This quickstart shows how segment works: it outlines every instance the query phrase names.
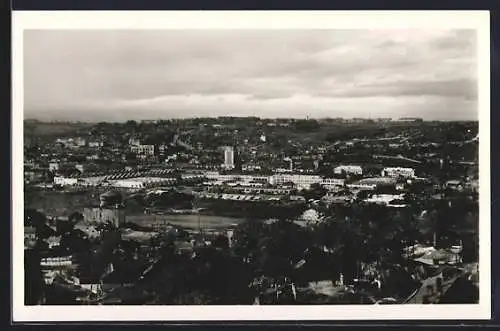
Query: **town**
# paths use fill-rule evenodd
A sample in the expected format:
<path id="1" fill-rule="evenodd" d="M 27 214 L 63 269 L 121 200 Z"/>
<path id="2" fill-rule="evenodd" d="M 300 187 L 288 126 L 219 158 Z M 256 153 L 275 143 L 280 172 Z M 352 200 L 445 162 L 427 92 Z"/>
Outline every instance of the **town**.
<path id="1" fill-rule="evenodd" d="M 216 117 L 161 120 L 92 123 L 24 121 L 24 217 L 25 305 L 253 305 L 478 303 L 479 269 L 478 121 L 426 121 L 419 118 L 336 118 L 270 119 L 254 117 Z"/>

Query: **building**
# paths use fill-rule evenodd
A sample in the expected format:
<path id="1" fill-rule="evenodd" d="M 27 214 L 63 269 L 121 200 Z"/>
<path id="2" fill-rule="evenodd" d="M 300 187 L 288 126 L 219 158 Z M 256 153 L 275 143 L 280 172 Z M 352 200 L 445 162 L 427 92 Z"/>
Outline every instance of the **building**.
<path id="1" fill-rule="evenodd" d="M 84 222 L 92 224 L 103 224 L 110 223 L 117 227 L 125 223 L 125 211 L 122 209 L 100 208 L 84 208 L 83 212 Z"/>
<path id="2" fill-rule="evenodd" d="M 344 174 L 351 175 L 362 175 L 363 171 L 361 166 L 355 165 L 341 165 L 334 168 L 334 174 L 340 175 Z"/>
<path id="3" fill-rule="evenodd" d="M 148 156 L 153 156 L 155 152 L 155 150 L 154 145 L 132 145 L 131 147 L 131 151 L 139 155 Z"/>
<path id="4" fill-rule="evenodd" d="M 52 236 L 48 238 L 44 241 L 48 244 L 49 249 L 54 249 L 52 248 L 58 247 L 60 246 L 61 238 L 61 236 Z"/>
<path id="5" fill-rule="evenodd" d="M 385 177 L 391 177 L 396 178 L 400 177 L 407 178 L 414 178 L 415 176 L 415 170 L 412 168 L 392 167 L 387 167 L 382 170 L 381 175 Z"/>
<path id="6" fill-rule="evenodd" d="M 53 182 L 55 185 L 66 186 L 73 186 L 78 184 L 78 178 L 71 178 L 65 177 L 55 176 L 53 180 Z"/>
<path id="7" fill-rule="evenodd" d="M 92 141 L 88 143 L 88 147 L 91 148 L 100 148 L 104 146 L 104 143 L 101 141 Z"/>
<path id="8" fill-rule="evenodd" d="M 234 148 L 231 146 L 228 146 L 224 147 L 224 161 L 223 168 L 228 169 L 234 169 L 235 165 L 234 158 Z"/>
<path id="9" fill-rule="evenodd" d="M 55 162 L 51 162 L 50 164 L 49 162 L 49 171 L 53 172 L 58 171 L 60 167 L 59 168 L 59 163 Z"/>
<path id="10" fill-rule="evenodd" d="M 288 171 L 292 172 L 293 170 L 293 160 L 291 158 L 287 157 L 283 159 L 285 160 L 284 161 L 288 162 Z"/>
<path id="11" fill-rule="evenodd" d="M 86 139 L 81 137 L 77 137 L 76 139 L 75 137 L 75 147 L 82 147 L 86 146 Z"/>
<path id="12" fill-rule="evenodd" d="M 311 175 L 289 174 L 276 174 L 269 177 L 269 183 L 272 185 L 282 185 L 286 183 L 293 183 L 297 188 L 302 189 L 308 189 L 314 184 L 321 184 L 322 180 L 323 180 L 321 176 L 315 175 Z"/>
<path id="13" fill-rule="evenodd" d="M 117 188 L 134 189 L 140 189 L 157 186 L 168 185 L 172 184 L 177 180 L 174 178 L 150 177 L 139 177 L 135 178 L 121 179 L 118 180 L 110 181 L 110 185 Z"/>
<path id="14" fill-rule="evenodd" d="M 376 189 L 377 187 L 377 185 L 376 184 L 360 183 L 358 182 L 358 183 L 347 184 L 346 187 L 351 190 L 368 191 L 372 191 Z"/>
<path id="15" fill-rule="evenodd" d="M 30 226 L 25 226 L 24 229 L 24 248 L 27 249 L 33 248 L 35 246 L 37 238 L 36 234 L 36 230 L 34 227 Z"/>
<path id="16" fill-rule="evenodd" d="M 399 201 L 404 199 L 404 195 L 400 194 L 401 195 L 387 194 L 376 194 L 372 196 L 371 197 L 364 200 L 366 203 L 370 203 L 389 206 L 387 205 L 396 206 L 402 206 L 405 204 L 399 203 L 395 203 L 395 201 Z"/>
<path id="17" fill-rule="evenodd" d="M 70 256 L 64 256 L 48 257 L 42 258 L 40 264 L 42 268 L 61 268 L 70 267 L 74 266 L 73 256 L 69 255 Z"/>
<path id="18" fill-rule="evenodd" d="M 324 188 L 331 189 L 332 189 L 345 186 L 345 181 L 344 179 L 332 178 L 323 178 L 322 182 L 321 180 L 321 184 Z"/>

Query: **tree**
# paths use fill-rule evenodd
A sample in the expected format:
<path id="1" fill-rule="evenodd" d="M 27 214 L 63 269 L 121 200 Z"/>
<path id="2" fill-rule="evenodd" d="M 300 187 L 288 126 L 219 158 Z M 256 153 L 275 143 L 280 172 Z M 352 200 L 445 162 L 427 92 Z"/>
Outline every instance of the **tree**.
<path id="1" fill-rule="evenodd" d="M 82 213 L 78 212 L 72 212 L 74 213 L 70 214 L 68 218 L 70 222 L 77 223 L 81 221 L 83 221 L 84 218 Z"/>
<path id="2" fill-rule="evenodd" d="M 32 226 L 39 230 L 47 223 L 47 219 L 45 215 L 42 213 L 34 209 L 26 209 L 24 215 L 25 215 L 24 224 L 26 226 Z"/>
<path id="3" fill-rule="evenodd" d="M 307 201 L 311 200 L 318 200 L 322 198 L 327 192 L 327 190 L 319 184 L 316 183 L 311 185 L 310 189 L 306 190 L 303 191 L 302 194 Z"/>
<path id="4" fill-rule="evenodd" d="M 69 220 L 65 220 L 59 219 L 56 222 L 56 232 L 60 235 L 68 235 L 73 231 L 75 223 Z"/>
<path id="5" fill-rule="evenodd" d="M 239 225 L 235 230 L 234 236 L 235 244 L 233 249 L 236 254 L 241 257 L 245 260 L 248 260 L 257 255 L 259 248 L 259 241 L 264 234 L 264 223 L 258 221 L 248 220 Z"/>
<path id="6" fill-rule="evenodd" d="M 34 305 L 39 304 L 42 296 L 43 281 L 43 277 L 42 272 L 40 266 L 40 254 L 39 249 L 34 249 L 30 250 L 25 250 L 24 265 L 25 270 L 24 274 L 25 280 L 25 305 Z"/>

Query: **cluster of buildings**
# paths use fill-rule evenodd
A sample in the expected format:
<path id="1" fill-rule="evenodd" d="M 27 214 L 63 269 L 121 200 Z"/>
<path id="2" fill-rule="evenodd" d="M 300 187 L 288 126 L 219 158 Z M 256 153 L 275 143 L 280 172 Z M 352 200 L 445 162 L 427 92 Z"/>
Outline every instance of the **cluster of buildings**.
<path id="1" fill-rule="evenodd" d="M 385 128 L 390 122 L 419 123 L 420 119 L 410 118 L 397 121 L 389 119 L 370 120 L 360 119 L 339 120 L 327 119 L 313 123 L 282 119 L 248 119 L 249 123 L 232 119 L 213 121 L 198 119 L 168 121 L 168 125 L 175 127 L 177 134 L 154 143 L 149 133 L 135 129 L 132 136 L 127 134 L 120 143 L 120 134 L 98 134 L 87 137 L 60 138 L 38 147 L 35 157 L 26 157 L 25 180 L 28 188 L 66 192 L 77 190 L 91 194 L 111 189 L 133 195 L 138 194 L 147 197 L 148 193 L 171 189 L 185 192 L 196 200 L 203 200 L 203 206 L 210 210 L 211 204 L 223 208 L 241 206 L 250 209 L 265 206 L 300 205 L 296 221 L 308 225 L 323 219 L 323 215 L 316 210 L 335 210 L 332 205 L 378 205 L 390 208 L 407 208 L 411 203 L 409 191 L 417 186 L 432 198 L 441 199 L 443 190 L 464 193 L 478 193 L 477 160 L 468 155 L 440 156 L 443 143 L 427 142 L 412 123 L 407 131 L 375 137 L 338 138 L 334 132 L 328 141 L 317 142 L 286 135 L 287 130 L 308 130 L 315 125 L 337 126 L 343 124 L 354 126 L 377 123 Z M 203 233 L 194 227 L 183 236 L 180 228 L 161 222 L 151 222 L 148 231 L 130 227 L 133 218 L 128 215 L 123 200 L 114 193 L 100 195 L 99 206 L 89 205 L 81 209 L 81 218 L 73 226 L 91 246 L 90 255 L 97 255 L 105 241 L 112 250 L 95 271 L 89 273 L 90 262 L 82 260 L 80 252 L 68 250 L 57 228 L 51 224 L 39 262 L 46 285 L 61 284 L 82 292 L 77 296 L 82 300 L 95 300 L 109 289 L 132 284 L 154 267 L 159 247 L 151 243 L 161 234 L 170 233 L 175 240 L 174 245 L 179 253 L 194 256 L 197 248 L 212 246 L 217 236 L 224 236 L 232 247 L 232 228 L 228 226 L 212 233 Z M 408 247 L 405 257 L 412 263 L 433 267 L 443 265 L 461 265 L 461 247 L 439 249 L 433 246 Z M 140 249 L 132 254 L 131 264 L 138 265 L 135 272 L 126 272 L 111 257 L 119 251 L 119 242 L 125 240 L 140 241 Z M 172 213 L 179 208 L 179 213 L 198 214 L 200 209 L 194 203 L 191 207 L 168 206 L 143 208 L 144 213 Z M 26 251 L 31 251 L 39 239 L 34 226 L 26 226 L 24 241 Z M 309 284 L 307 289 L 319 292 L 346 288 L 341 280 L 339 284 Z M 421 289 L 408 299 L 413 302 L 429 301 L 433 294 Z M 142 123 L 143 131 L 165 125 L 161 123 Z M 109 233 L 116 233 L 112 243 L 108 244 Z M 294 293 L 303 289 L 286 284 Z M 462 144 L 475 144 L 478 140 L 471 139 Z"/>

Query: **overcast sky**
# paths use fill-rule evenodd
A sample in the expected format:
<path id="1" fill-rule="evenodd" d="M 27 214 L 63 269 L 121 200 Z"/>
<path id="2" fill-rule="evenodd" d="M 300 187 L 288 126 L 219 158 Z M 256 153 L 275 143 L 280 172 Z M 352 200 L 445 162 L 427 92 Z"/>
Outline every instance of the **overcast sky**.
<path id="1" fill-rule="evenodd" d="M 104 30 L 84 31 L 24 31 L 24 95 L 25 117 L 48 120 L 115 121 L 206 116 L 313 117 L 391 117 L 415 116 L 431 120 L 450 120 L 477 119 L 476 31 L 426 30 L 260 30 L 108 31 Z"/>

